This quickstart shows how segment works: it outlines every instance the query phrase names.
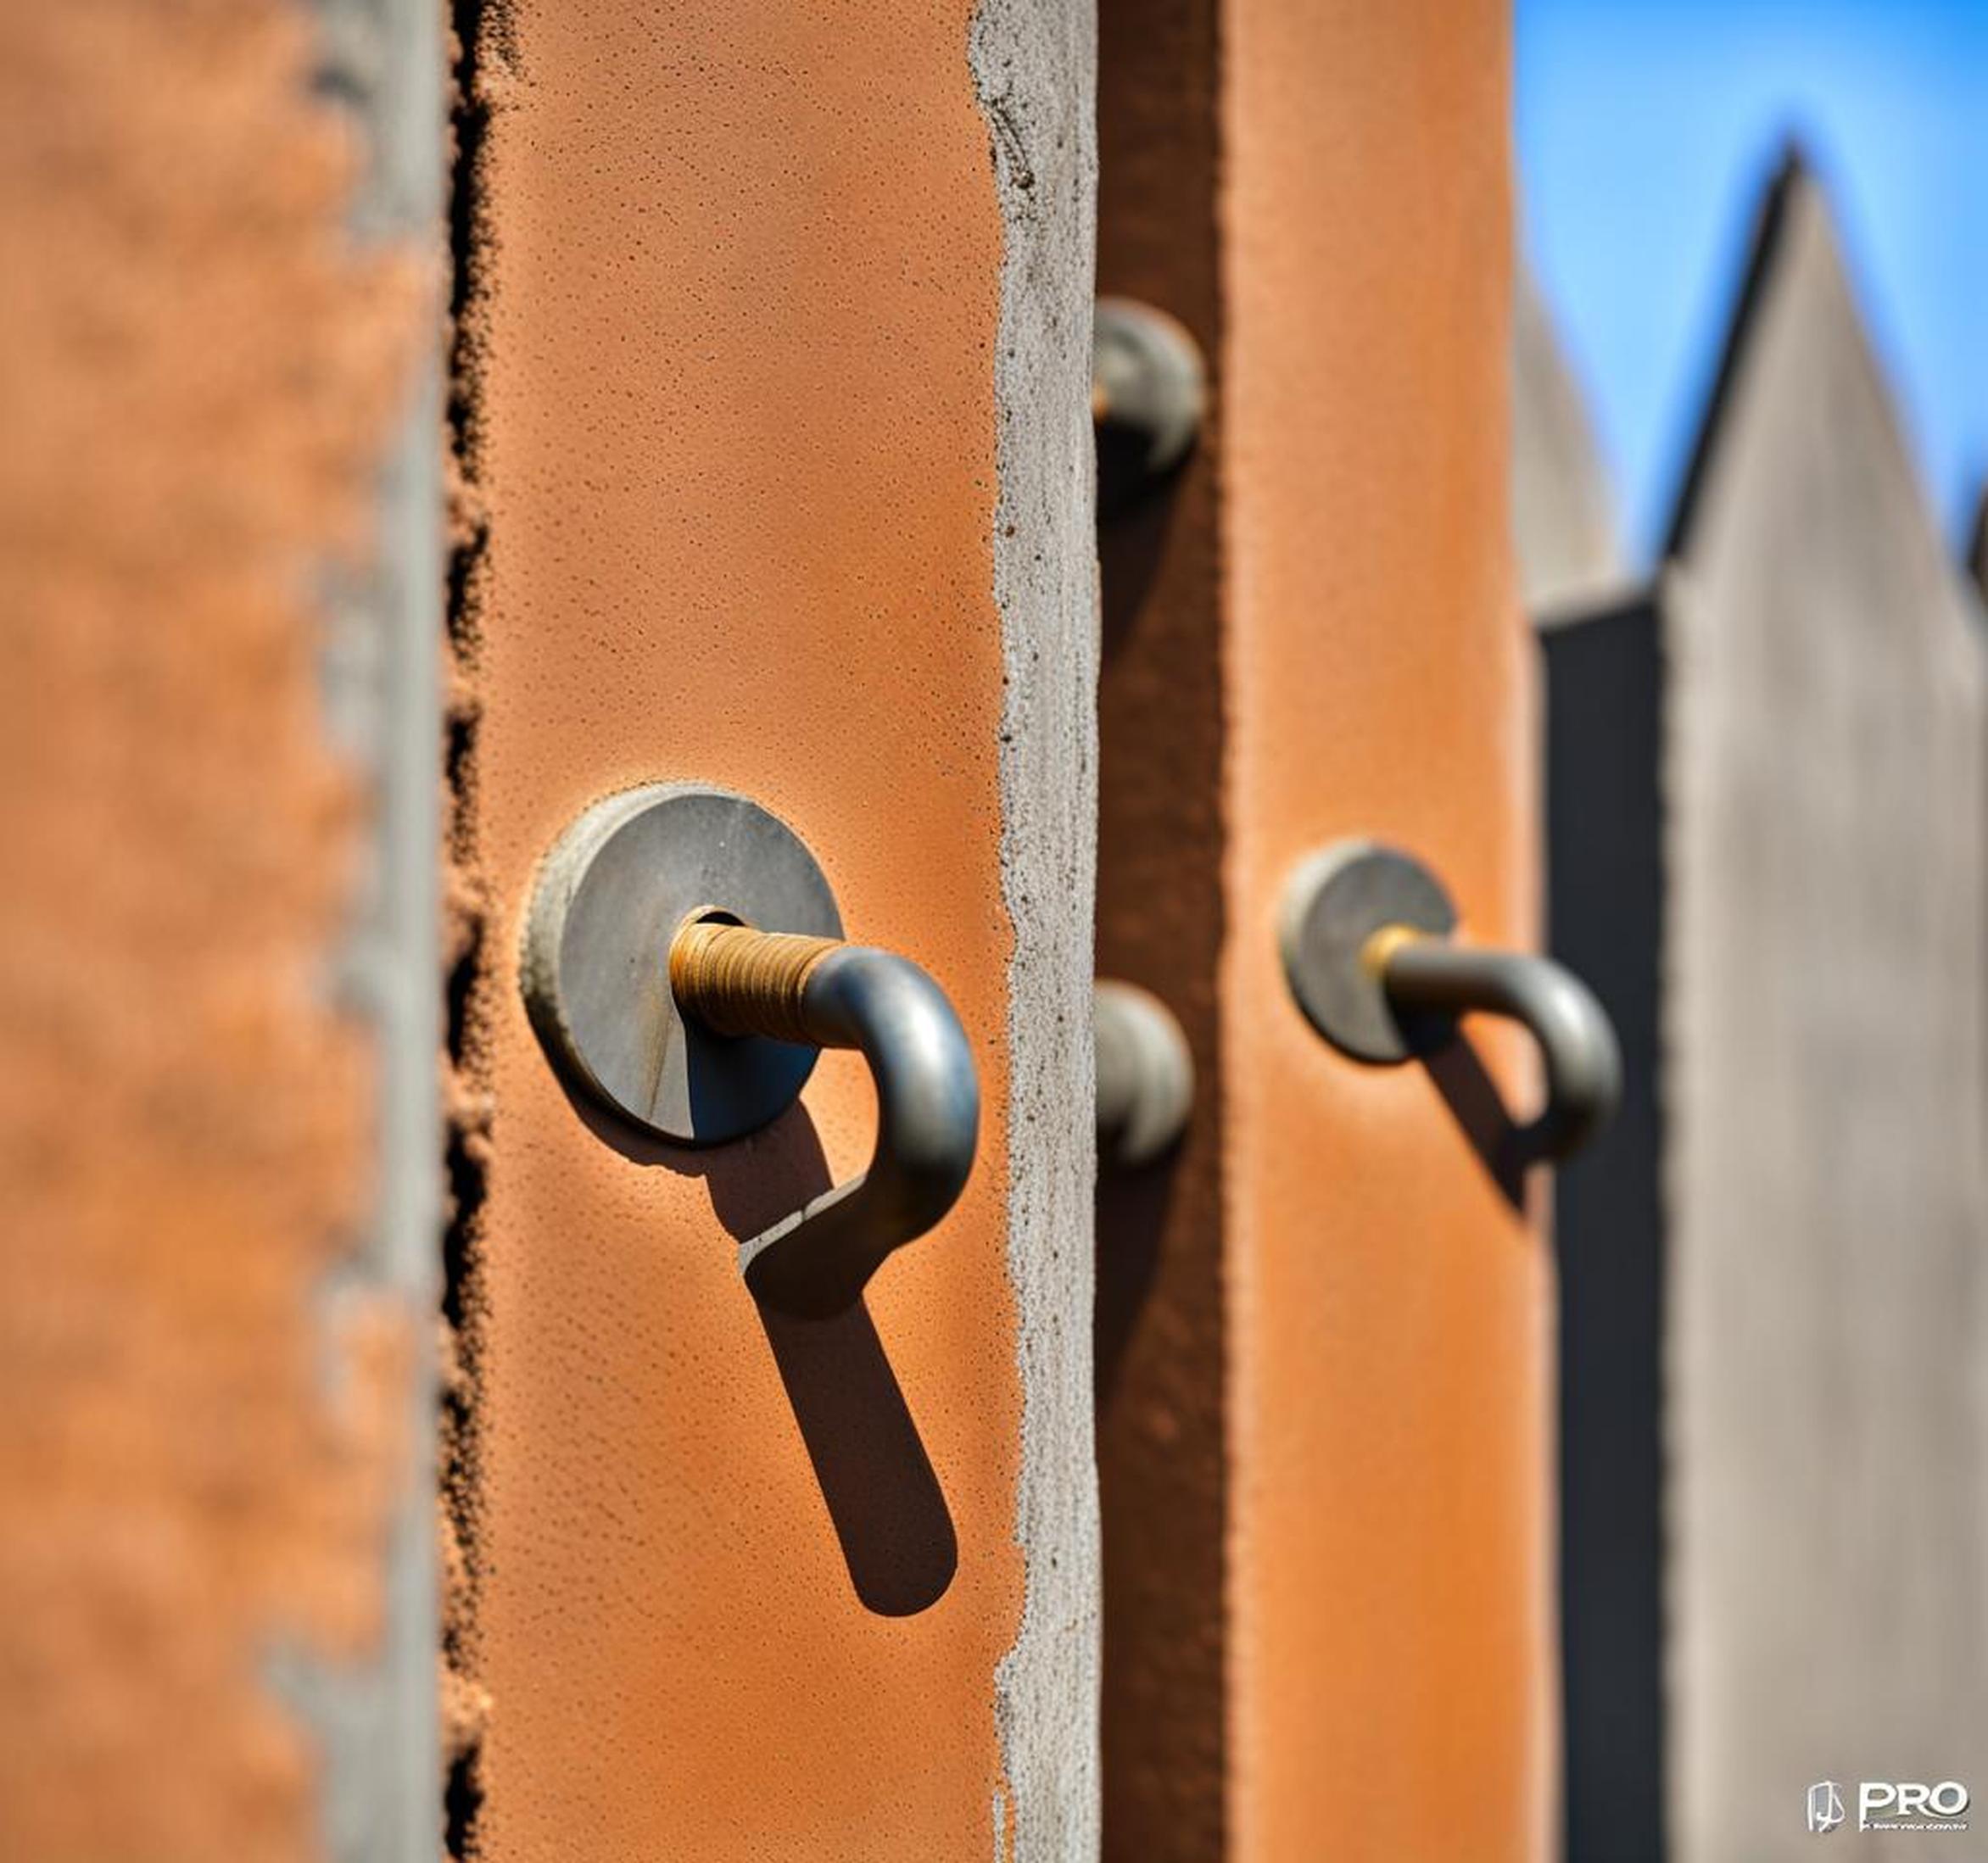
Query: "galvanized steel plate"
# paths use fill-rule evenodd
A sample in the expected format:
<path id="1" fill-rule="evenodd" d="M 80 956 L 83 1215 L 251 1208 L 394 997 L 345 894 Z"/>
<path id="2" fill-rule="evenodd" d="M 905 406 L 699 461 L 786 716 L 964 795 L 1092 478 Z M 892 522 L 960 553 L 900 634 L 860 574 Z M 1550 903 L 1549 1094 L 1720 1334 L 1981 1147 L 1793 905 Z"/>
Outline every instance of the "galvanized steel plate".
<path id="1" fill-rule="evenodd" d="M 1280 928 L 1280 945 L 1288 984 L 1309 1021 L 1332 1044 L 1357 1059 L 1379 1063 L 1399 1063 L 1419 1051 L 1389 1003 L 1378 971 L 1365 961 L 1366 942 L 1382 929 L 1396 924 L 1440 937 L 1454 930 L 1457 916 L 1449 897 L 1435 876 L 1411 856 L 1369 841 L 1340 842 L 1299 866 L 1287 888 Z"/>
<path id="2" fill-rule="evenodd" d="M 590 1099 L 638 1130 L 695 1145 L 719 1144 L 762 1127 L 793 1102 L 813 1070 L 818 1051 L 805 1045 L 715 1035 L 684 1021 L 669 988 L 667 956 L 677 928 L 701 907 L 714 907 L 760 929 L 840 938 L 842 922 L 824 876 L 806 846 L 783 823 L 749 799 L 722 789 L 684 784 L 656 784 L 617 794 L 589 808 L 565 834 L 541 865 L 526 929 L 521 981 L 533 1024 L 562 1076 Z"/>

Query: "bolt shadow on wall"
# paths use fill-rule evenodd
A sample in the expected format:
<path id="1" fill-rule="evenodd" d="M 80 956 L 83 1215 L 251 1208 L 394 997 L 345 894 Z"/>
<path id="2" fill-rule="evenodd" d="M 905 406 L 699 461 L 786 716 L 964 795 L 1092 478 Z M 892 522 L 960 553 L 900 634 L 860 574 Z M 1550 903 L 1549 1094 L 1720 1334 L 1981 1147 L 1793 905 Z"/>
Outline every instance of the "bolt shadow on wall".
<path id="1" fill-rule="evenodd" d="M 1162 1245 L 1168 1229 L 1181 1154 L 1174 1153 L 1155 1163 L 1121 1172 L 1100 1171 L 1096 1191 L 1097 1233 L 1109 1241 L 1097 1253 L 1094 1310 L 1094 1371 L 1097 1403 L 1101 1411 L 1110 1405 L 1117 1390 L 1119 1372 L 1159 1270 Z"/>
<path id="2" fill-rule="evenodd" d="M 858 1599 L 880 1616 L 907 1616 L 928 1609 L 947 1592 L 958 1567 L 958 1539 L 944 1494 L 865 1302 L 859 1301 L 840 1314 L 820 1319 L 801 1319 L 759 1306 L 759 1316 Z M 703 1180 L 718 1222 L 735 1241 L 744 1243 L 829 1187 L 832 1175 L 806 1107 L 796 1105 L 758 1135 L 709 1152 L 698 1152 L 634 1135 L 569 1090 L 574 1112 L 602 1141 L 637 1163 Z M 752 1300 L 741 1275 L 738 1297 Z"/>
<path id="3" fill-rule="evenodd" d="M 1525 1204 L 1524 1176 L 1530 1157 L 1522 1139 L 1526 1126 L 1513 1117 L 1496 1084 L 1474 1046 L 1459 1033 L 1452 1039 L 1421 1043 L 1420 1063 L 1454 1121 L 1507 1203 L 1515 1210 L 1522 1211 Z"/>
<path id="4" fill-rule="evenodd" d="M 1148 605 L 1152 589 L 1168 558 L 1177 507 L 1176 489 L 1188 452 L 1184 450 L 1156 471 L 1151 462 L 1151 437 L 1146 431 L 1105 418 L 1094 427 L 1099 510 L 1098 547 L 1101 597 L 1101 650 L 1108 662 Z M 1197 410 L 1196 425 L 1205 417 Z"/>

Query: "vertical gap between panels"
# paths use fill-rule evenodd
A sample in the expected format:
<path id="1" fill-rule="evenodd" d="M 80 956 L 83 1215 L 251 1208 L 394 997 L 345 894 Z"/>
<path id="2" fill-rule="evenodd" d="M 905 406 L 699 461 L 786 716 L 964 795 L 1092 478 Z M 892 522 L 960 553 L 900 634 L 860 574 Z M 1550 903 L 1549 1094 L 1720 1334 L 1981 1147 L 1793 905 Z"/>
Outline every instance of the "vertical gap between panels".
<path id="1" fill-rule="evenodd" d="M 483 1026 L 489 976 L 477 784 L 481 644 L 480 608 L 489 535 L 482 490 L 480 400 L 486 349 L 482 255 L 489 240 L 483 209 L 484 158 L 489 126 L 489 61 L 502 56 L 506 36 L 498 0 L 451 0 L 450 352 L 445 438 L 450 468 L 447 607 L 449 657 L 444 733 L 446 790 L 444 945 L 448 1105 L 445 1165 L 450 1207 L 444 1239 L 440 1487 L 444 1582 L 442 1666 L 445 1773 L 442 1786 L 447 1855 L 465 1863 L 477 1855 L 483 1791 L 482 1753 L 490 1703 L 481 1684 L 477 1626 L 481 1555 L 478 1401 L 483 1306 L 479 1234 L 487 1184 L 491 1108 Z"/>

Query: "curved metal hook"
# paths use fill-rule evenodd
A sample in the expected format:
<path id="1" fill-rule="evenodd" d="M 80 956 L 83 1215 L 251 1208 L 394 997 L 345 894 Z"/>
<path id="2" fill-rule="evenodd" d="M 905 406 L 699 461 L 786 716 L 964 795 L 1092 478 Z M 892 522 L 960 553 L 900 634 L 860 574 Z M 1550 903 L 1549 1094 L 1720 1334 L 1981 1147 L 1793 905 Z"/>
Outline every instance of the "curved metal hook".
<path id="1" fill-rule="evenodd" d="M 946 995 L 926 973 L 906 958 L 872 948 L 700 921 L 682 927 L 670 951 L 670 983 L 682 1012 L 723 1035 L 755 1035 L 860 1051 L 869 1065 L 878 1097 L 878 1131 L 868 1169 L 830 1189 L 741 1246 L 741 1264 L 754 1294 L 769 1306 L 799 1315 L 823 1316 L 850 1307 L 888 1254 L 931 1230 L 952 1207 L 968 1179 L 976 1151 L 980 1101 L 977 1074 L 966 1035 Z"/>
<path id="2" fill-rule="evenodd" d="M 1473 1011 L 1505 1016 L 1524 1024 L 1538 1045 L 1546 1073 L 1544 1106 L 1536 1118 L 1513 1134 L 1513 1144 L 1522 1162 L 1564 1159 L 1587 1144 L 1612 1118 L 1621 1096 L 1622 1063 L 1611 1018 L 1589 988 L 1560 963 L 1537 955 L 1460 946 L 1409 927 L 1389 926 L 1373 934 L 1364 955 L 1376 968 L 1390 1004 L 1400 1013 L 1454 1017 Z"/>
<path id="3" fill-rule="evenodd" d="M 1371 842 L 1347 842 L 1323 850 L 1299 865 L 1287 890 L 1280 937 L 1287 977 L 1300 1007 L 1316 1029 L 1343 1052 L 1368 1063 L 1393 1065 L 1449 1044 L 1457 1016 L 1474 1011 L 1501 1015 L 1523 1023 L 1538 1044 L 1545 1063 L 1547 1093 L 1542 1113 L 1511 1135 L 1511 1156 L 1519 1163 L 1563 1158 L 1589 1141 L 1613 1114 L 1620 1097 L 1622 1067 L 1615 1032 L 1605 1011 L 1583 983 L 1549 957 L 1452 944 L 1455 909 L 1435 874 L 1412 856 Z"/>

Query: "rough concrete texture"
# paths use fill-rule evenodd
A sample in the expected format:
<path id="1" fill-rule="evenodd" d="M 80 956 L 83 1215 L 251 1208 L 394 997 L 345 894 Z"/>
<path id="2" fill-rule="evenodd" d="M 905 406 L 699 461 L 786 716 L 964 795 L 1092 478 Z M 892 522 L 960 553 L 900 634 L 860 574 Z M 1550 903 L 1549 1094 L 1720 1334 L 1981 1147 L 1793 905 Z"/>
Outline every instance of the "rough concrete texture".
<path id="1" fill-rule="evenodd" d="M 970 36 L 970 64 L 993 150 L 1002 235 L 1001 294 L 994 382 L 998 491 L 992 522 L 995 597 L 1001 613 L 1003 698 L 999 767 L 1002 896 L 1013 929 L 1008 991 L 1007 1251 L 1024 1405 L 1014 1530 L 1025 1567 L 1021 1621 L 994 1677 L 1004 1782 L 996 1803 L 995 1852 L 1022 1863 L 1079 1863 L 1098 1854 L 1099 1535 L 1094 1451 L 1092 1333 L 1095 1087 L 1092 1011 L 1097 806 L 1097 582 L 1091 383 L 1097 179 L 1094 120 L 1097 48 L 1093 6 L 1062 0 L 979 0 Z"/>
<path id="2" fill-rule="evenodd" d="M 311 1855 L 336 1838 L 321 1819 L 318 1747 L 273 1677 L 373 1660 L 385 1617 L 386 1518 L 407 1476 L 406 1309 L 341 1264 L 374 1217 L 374 1068 L 359 1015 L 337 997 L 368 816 L 364 787 L 329 748 L 320 676 L 321 577 L 361 562 L 424 302 L 414 268 L 358 250 L 347 228 L 360 163 L 355 139 L 323 97 L 309 17 L 263 0 L 210 0 L 165 12 L 142 4 L 8 9 L 0 27 L 0 592 L 10 664 L 0 697 L 9 876 L 0 893 L 0 1019 L 9 1063 L 0 1082 L 0 1152 L 11 1227 L 0 1261 L 0 1853 L 25 1858 L 260 1859 Z"/>
<path id="3" fill-rule="evenodd" d="M 1682 571 L 1667 594 L 1668 872 L 1664 1032 L 1672 1137 L 1664 1180 L 1670 1227 L 1666 1355 L 1671 1817 L 1675 1854 L 1707 1863 L 1807 1855 L 1800 1810 L 1813 1781 L 1988 1779 L 1987 1462 L 1988 1152 L 1984 1152 L 1985 704 L 1980 616 L 1941 544 L 1862 332 L 1818 189 L 1794 170 L 1777 187 L 1676 538 Z M 1867 1854 L 1907 1856 L 1941 1838 L 1867 1837 Z"/>
<path id="4" fill-rule="evenodd" d="M 1534 617 L 1550 621 L 1556 611 L 1593 604 L 1623 579 L 1609 486 L 1581 389 L 1550 317 L 1528 275 L 1520 272 L 1514 305 L 1511 499 L 1513 529 L 1524 604 Z"/>
<path id="5" fill-rule="evenodd" d="M 1084 938 L 1089 914 L 1087 482 L 1081 445 L 1087 366 L 1086 32 L 1035 5 L 718 8 L 587 1 L 485 16 L 466 432 L 489 536 L 466 594 L 477 723 L 466 795 L 486 929 L 466 1045 L 492 1107 L 472 1275 L 477 1321 L 474 1674 L 490 1698 L 472 1841 L 495 1860 L 587 1853 L 813 1860 L 1083 1855 L 1094 1816 L 1085 1729 L 1096 1681 L 1087 1452 Z M 640 1145 L 590 1123 L 561 1091 L 527 1023 L 514 979 L 518 923 L 539 856 L 584 806 L 623 784 L 674 777 L 736 787 L 784 817 L 822 859 L 852 934 L 915 957 L 948 990 L 975 1048 L 984 1093 L 981 1160 L 957 1210 L 881 1271 L 865 1307 L 825 1324 L 762 1318 L 739 1280 L 736 1244 L 864 1158 L 874 1116 L 860 1060 L 826 1056 L 799 1107 L 753 1140 L 701 1154 Z"/>
<path id="6" fill-rule="evenodd" d="M 1544 1854 L 1552 1771 L 1548 1484 L 1551 1353 L 1549 1264 L 1540 1237 L 1481 1162 L 1471 1140 L 1495 1135 L 1486 1080 L 1459 1054 L 1438 1070 L 1365 1068 L 1329 1051 L 1298 1013 L 1280 971 L 1275 921 L 1288 871 L 1310 851 L 1352 835 L 1392 840 L 1427 859 L 1455 895 L 1466 938 L 1525 947 L 1534 941 L 1532 650 L 1517 605 L 1507 504 L 1510 300 L 1506 18 L 1500 6 L 1226 0 L 1223 13 L 1224 494 L 1227 713 L 1224 1099 L 1228 1333 L 1229 1856 L 1244 1863 L 1308 1856 L 1499 1863 Z M 1469 1031 L 1509 1100 L 1531 1089 L 1531 1058 L 1501 1033 Z"/>
<path id="7" fill-rule="evenodd" d="M 1223 1425 L 1222 1046 L 1217 981 L 1223 923 L 1221 607 L 1218 586 L 1217 482 L 1222 405 L 1218 377 L 1196 449 L 1175 478 L 1103 518 L 1099 531 L 1104 645 L 1099 685 L 1098 973 L 1151 989 L 1178 1018 L 1193 1054 L 1198 1102 L 1181 1147 L 1148 1169 L 1102 1173 L 1097 1194 L 1097 1458 L 1103 1533 L 1104 1680 L 1101 1726 L 1106 1855 L 1124 1863 L 1212 1863 L 1224 1855 L 1226 1462 Z M 1106 0 L 1099 13 L 1099 290 L 1131 297 L 1181 319 L 1212 363 L 1220 353 L 1216 201 L 1217 0 Z"/>

